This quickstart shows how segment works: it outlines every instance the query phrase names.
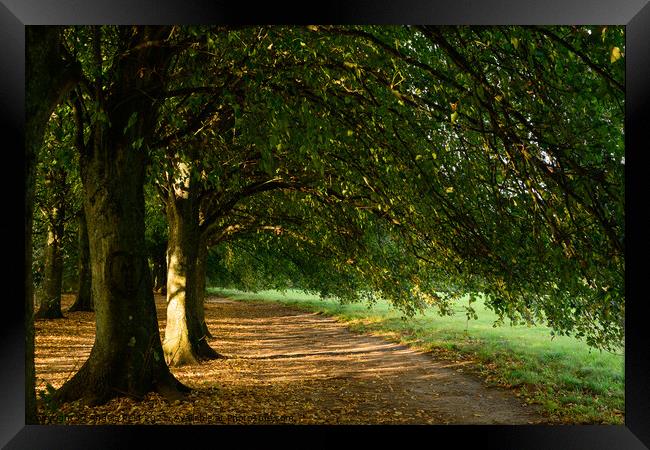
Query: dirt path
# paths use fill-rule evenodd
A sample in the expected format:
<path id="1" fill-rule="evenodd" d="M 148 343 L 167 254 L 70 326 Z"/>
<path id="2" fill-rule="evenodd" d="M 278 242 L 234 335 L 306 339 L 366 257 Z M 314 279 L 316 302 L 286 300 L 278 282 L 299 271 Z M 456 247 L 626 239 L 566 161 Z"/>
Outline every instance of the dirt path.
<path id="1" fill-rule="evenodd" d="M 509 391 L 487 386 L 474 376 L 462 372 L 462 364 L 436 360 L 430 355 L 372 336 L 356 334 L 334 319 L 265 302 L 240 302 L 212 297 L 206 303 L 206 322 L 215 338 L 209 340 L 211 346 L 229 358 L 172 370 L 181 381 L 196 389 L 190 396 L 190 401 L 175 405 L 165 404 L 156 394 L 150 394 L 143 403 L 120 398 L 96 409 L 67 404 L 57 420 L 52 413 L 44 414 L 44 422 L 61 420 L 61 414 L 67 414 L 67 423 L 246 423 L 373 424 L 407 423 L 412 424 L 522 424 L 543 422 L 543 418 L 530 406 L 525 406 Z M 37 382 L 42 388 L 47 381 L 57 388 L 85 360 L 92 346 L 94 327 L 92 313 L 67 313 L 65 320 L 37 322 L 36 360 Z M 164 298 L 156 297 L 159 317 L 164 318 Z M 160 320 L 162 335 L 165 320 Z"/>

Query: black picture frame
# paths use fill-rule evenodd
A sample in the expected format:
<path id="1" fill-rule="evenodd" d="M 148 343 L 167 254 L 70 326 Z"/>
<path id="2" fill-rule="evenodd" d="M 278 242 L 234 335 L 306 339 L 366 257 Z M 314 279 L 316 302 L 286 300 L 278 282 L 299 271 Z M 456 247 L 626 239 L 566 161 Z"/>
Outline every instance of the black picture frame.
<path id="1" fill-rule="evenodd" d="M 10 448 L 121 448 L 135 446 L 136 439 L 144 439 L 148 446 L 197 445 L 197 435 L 215 445 L 228 445 L 224 437 L 236 434 L 237 445 L 253 440 L 276 438 L 286 443 L 298 443 L 304 438 L 321 445 L 341 445 L 354 432 L 374 441 L 398 440 L 402 444 L 421 442 L 434 446 L 443 442 L 462 448 L 472 444 L 484 449 L 650 449 L 650 328 L 644 323 L 643 264 L 647 251 L 643 212 L 645 198 L 644 153 L 647 149 L 647 132 L 650 91 L 650 8 L 647 0 L 459 0 L 448 2 L 420 0 L 380 1 L 340 0 L 317 4 L 310 9 L 270 2 L 258 5 L 247 2 L 226 2 L 219 0 L 146 0 L 137 2 L 122 0 L 49 1 L 45 0 L 0 0 L 0 103 L 1 123 L 8 128 L 0 142 L 4 157 L 15 158 L 15 165 L 5 166 L 6 200 L 10 202 L 6 211 L 20 211 L 25 202 L 14 186 L 23 185 L 22 171 L 8 168 L 23 164 L 25 25 L 112 24 L 157 24 L 224 23 L 247 24 L 345 23 L 356 24 L 480 24 L 491 25 L 514 24 L 602 24 L 626 26 L 626 226 L 626 277 L 625 425 L 541 426 L 417 426 L 373 427 L 263 426 L 243 427 L 221 426 L 59 426 L 25 425 L 24 376 L 24 315 L 21 289 L 23 248 L 16 238 L 15 254 L 4 255 L 10 263 L 4 274 L 7 288 L 3 300 L 4 324 L 0 330 L 0 445 Z M 20 236 L 24 231 L 19 214 L 7 214 L 0 224 L 4 236 Z M 12 172 L 16 180 L 7 181 Z"/>

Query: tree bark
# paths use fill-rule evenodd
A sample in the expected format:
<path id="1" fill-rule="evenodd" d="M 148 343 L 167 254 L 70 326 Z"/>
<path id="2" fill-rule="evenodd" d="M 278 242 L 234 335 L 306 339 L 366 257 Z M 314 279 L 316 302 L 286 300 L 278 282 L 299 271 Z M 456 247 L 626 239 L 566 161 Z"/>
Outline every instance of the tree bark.
<path id="1" fill-rule="evenodd" d="M 199 242 L 199 246 L 196 266 L 197 288 L 197 316 L 200 323 L 203 334 L 208 338 L 212 338 L 213 336 L 210 332 L 205 321 L 205 306 L 206 278 L 208 247 L 205 238 L 202 237 Z"/>
<path id="2" fill-rule="evenodd" d="M 198 192 L 195 182 L 187 180 L 171 190 L 167 202 L 167 216 L 169 225 L 167 263 L 168 268 L 167 283 L 167 318 L 164 343 L 165 359 L 170 366 L 178 366 L 195 363 L 200 360 L 217 358 L 221 356 L 208 345 L 205 330 L 205 322 L 202 318 L 203 312 L 202 296 L 198 295 L 197 261 L 199 254 L 199 239 Z M 191 176 L 187 172 L 185 177 Z"/>
<path id="3" fill-rule="evenodd" d="M 25 314 L 25 370 L 26 424 L 33 424 L 37 422 L 35 387 L 34 346 L 34 327 L 33 323 L 34 303 L 32 272 L 32 233 L 36 162 L 43 143 L 43 136 L 50 116 L 55 107 L 80 78 L 81 70 L 79 63 L 68 64 L 64 59 L 59 37 L 59 28 L 44 26 L 27 26 L 25 35 L 26 55 L 25 73 L 26 77 L 25 104 L 26 111 L 25 130 L 25 164 L 24 168 L 25 178 L 25 296 L 24 300 Z"/>
<path id="4" fill-rule="evenodd" d="M 121 394 L 140 398 L 148 391 L 155 390 L 171 395 L 184 387 L 173 377 L 164 361 L 146 255 L 144 232 L 144 155 L 128 146 L 107 145 L 96 150 L 92 158 L 81 166 L 84 186 L 92 272 L 92 295 L 95 302 L 96 338 L 89 358 L 76 375 L 55 394 L 58 400 L 69 401 L 81 398 L 88 404 L 99 404 Z"/>
<path id="5" fill-rule="evenodd" d="M 128 38 L 130 45 L 137 49 L 131 52 L 129 58 L 120 59 L 113 68 L 113 84 L 109 95 L 104 96 L 98 88 L 95 95 L 108 101 L 103 108 L 109 120 L 94 123 L 92 131 L 92 144 L 82 152 L 80 160 L 81 177 L 84 188 L 84 206 L 88 228 L 92 283 L 96 323 L 95 341 L 89 357 L 79 371 L 54 394 L 54 401 L 61 402 L 80 399 L 87 404 L 101 404 L 116 396 L 126 395 L 139 399 L 154 389 L 170 399 L 180 399 L 189 389 L 176 380 L 165 363 L 159 333 L 145 242 L 145 208 L 143 187 L 150 130 L 154 129 L 157 116 L 155 97 L 163 87 L 159 78 L 165 74 L 168 57 L 165 48 L 142 46 L 137 43 L 158 41 L 169 34 L 169 28 L 142 27 L 134 30 L 136 35 Z M 130 118 L 136 118 L 135 124 L 127 129 Z M 147 95 L 133 95 L 144 91 Z"/>
<path id="6" fill-rule="evenodd" d="M 92 275 L 91 277 L 90 256 L 88 234 L 85 213 L 82 209 L 79 215 L 79 221 L 78 225 L 79 229 L 79 240 L 78 244 L 79 262 L 78 268 L 79 272 L 78 291 L 74 304 L 70 307 L 68 311 L 93 311 L 93 305 L 91 285 Z"/>

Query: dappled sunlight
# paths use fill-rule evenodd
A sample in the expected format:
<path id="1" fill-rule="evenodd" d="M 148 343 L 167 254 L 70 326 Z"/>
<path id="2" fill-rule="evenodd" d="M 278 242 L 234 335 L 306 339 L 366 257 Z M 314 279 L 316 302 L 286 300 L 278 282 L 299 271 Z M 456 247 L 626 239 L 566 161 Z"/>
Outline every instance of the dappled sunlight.
<path id="1" fill-rule="evenodd" d="M 464 367 L 472 363 L 467 360 L 439 360 L 412 348 L 376 337 L 352 332 L 334 319 L 315 313 L 307 313 L 272 303 L 245 302 L 209 296 L 205 308 L 206 322 L 214 338 L 207 340 L 210 346 L 226 357 L 187 366 L 173 367 L 172 371 L 179 380 L 194 389 L 187 402 L 180 404 L 164 404 L 157 394 L 149 394 L 142 403 L 128 399 L 115 399 L 103 406 L 83 409 L 83 414 L 76 412 L 68 419 L 70 423 L 311 423 L 317 424 L 370 423 L 505 423 L 537 423 L 543 420 L 531 406 L 526 407 L 508 391 L 487 386 L 473 376 L 464 373 Z M 44 391 L 48 382 L 56 389 L 75 373 L 88 357 L 94 340 L 93 313 L 66 313 L 63 321 L 37 321 L 36 356 L 37 390 Z M 163 295 L 155 295 L 161 335 L 164 339 L 166 300 Z M 72 302 L 73 296 L 63 296 L 64 312 Z M 63 411 L 74 407 L 64 404 Z"/>
<path id="2" fill-rule="evenodd" d="M 89 356 L 94 340 L 95 327 L 94 318 L 94 313 L 84 312 L 68 313 L 67 309 L 74 303 L 74 295 L 62 294 L 62 308 L 65 318 L 56 320 L 35 320 L 35 347 L 36 391 L 44 391 L 48 383 L 57 388 L 74 375 Z"/>

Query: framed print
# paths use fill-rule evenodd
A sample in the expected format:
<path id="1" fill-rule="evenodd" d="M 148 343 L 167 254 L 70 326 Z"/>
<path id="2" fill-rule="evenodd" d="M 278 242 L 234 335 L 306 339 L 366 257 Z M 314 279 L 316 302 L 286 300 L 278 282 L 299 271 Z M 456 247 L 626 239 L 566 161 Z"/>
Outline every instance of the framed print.
<path id="1" fill-rule="evenodd" d="M 120 448 L 142 437 L 153 445 L 213 441 L 273 439 L 336 444 L 351 434 L 372 441 L 417 439 L 499 449 L 600 448 L 650 449 L 650 342 L 644 314 L 646 135 L 650 72 L 650 8 L 646 1 L 485 1 L 323 2 L 306 9 L 280 5 L 227 2 L 162 2 L 1 0 L 2 77 L 0 105 L 7 131 L 4 135 L 7 210 L 2 230 L 16 251 L 6 255 L 1 397 L 0 443 L 7 448 Z M 326 329 L 341 345 L 314 341 L 291 349 L 272 326 L 260 325 L 274 312 L 269 303 L 213 301 L 195 317 L 187 305 L 203 304 L 207 274 L 225 288 L 207 292 L 232 299 L 243 290 L 297 288 L 326 297 L 391 301 L 409 311 L 436 306 L 442 314 L 462 299 L 463 323 L 441 322 L 460 337 L 483 306 L 515 325 L 545 321 L 554 340 L 576 335 L 595 350 L 617 354 L 624 367 L 624 411 L 605 416 L 608 389 L 598 362 L 575 370 L 594 379 L 585 401 L 576 374 L 556 376 L 576 388 L 569 394 L 549 383 L 527 411 L 506 395 L 485 400 L 482 388 L 464 396 L 456 418 L 445 420 L 445 405 L 438 407 L 440 420 L 369 420 L 332 422 L 318 405 L 310 421 L 303 403 L 312 405 L 309 395 L 292 397 L 300 387 L 276 395 L 276 410 L 284 398 L 299 405 L 295 414 L 270 412 L 268 422 L 225 407 L 241 399 L 234 394 L 221 404 L 221 416 L 202 411 L 208 425 L 163 425 L 135 403 L 126 404 L 141 419 L 122 423 L 108 409 L 96 409 L 92 425 L 74 419 L 83 409 L 59 411 L 53 405 L 36 425 L 32 377 L 46 366 L 64 378 L 39 390 L 39 405 L 80 399 L 101 405 L 116 397 L 142 401 L 154 389 L 172 401 L 187 398 L 190 368 L 177 377 L 169 368 L 214 359 L 240 373 L 232 378 L 246 391 L 245 371 L 258 360 L 294 362 L 254 378 L 260 392 L 305 370 L 329 380 L 345 378 L 346 370 L 326 374 L 327 357 L 356 359 L 343 330 Z M 86 258 L 94 278 L 92 314 L 38 323 L 36 340 L 53 352 L 34 363 L 34 324 L 25 314 L 47 319 L 61 313 L 60 280 L 57 306 L 43 301 L 33 310 L 34 281 L 42 282 L 38 296 L 49 298 L 49 251 L 59 240 L 74 249 L 66 261 Z M 516 386 L 517 396 L 529 397 L 546 366 L 519 366 L 501 372 L 501 386 Z M 463 360 L 461 348 L 437 333 L 431 354 Z M 74 209 L 79 242 L 57 236 L 57 221 Z M 574 419 L 536 420 L 533 408 L 573 408 Z M 276 312 L 272 323 L 295 334 L 297 310 Z M 368 374 L 388 373 L 389 351 L 364 362 Z M 208 327 L 217 326 L 233 343 L 217 354 Z M 302 299 L 313 316 L 299 326 L 325 327 L 323 311 Z M 405 372 L 400 375 L 418 393 L 425 382 Z M 383 410 L 367 406 L 352 413 L 380 418 Z M 548 366 L 573 351 L 568 346 L 547 357 Z M 456 364 L 452 368 L 466 381 L 477 373 Z M 61 361 L 81 349 L 86 353 L 73 366 Z M 228 310 L 244 321 L 240 325 L 215 314 Z M 447 395 L 461 398 L 450 374 Z M 391 315 L 393 328 L 382 329 L 384 337 L 403 326 Z M 495 339 L 487 326 L 474 341 Z M 54 203 L 78 191 L 76 204 Z M 378 330 L 356 316 L 361 331 Z M 210 396 L 233 394 L 221 385 Z M 308 366 L 294 363 L 304 356 L 315 358 Z M 359 144 L 365 156 L 345 153 Z M 34 238 L 46 249 L 34 254 Z M 380 340 L 363 342 L 374 350 Z M 156 226 L 162 241 L 148 232 Z M 166 339 L 155 339 L 164 326 Z"/>

